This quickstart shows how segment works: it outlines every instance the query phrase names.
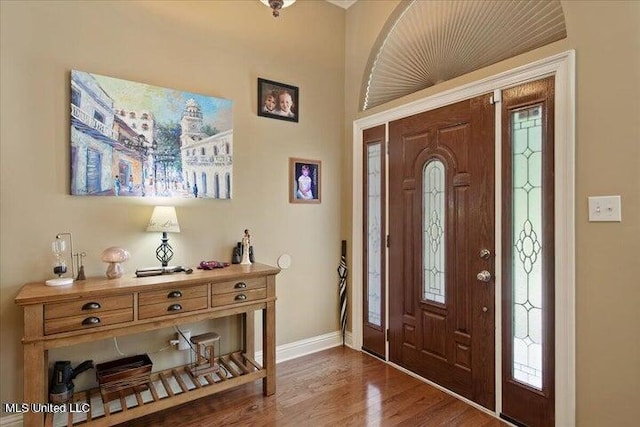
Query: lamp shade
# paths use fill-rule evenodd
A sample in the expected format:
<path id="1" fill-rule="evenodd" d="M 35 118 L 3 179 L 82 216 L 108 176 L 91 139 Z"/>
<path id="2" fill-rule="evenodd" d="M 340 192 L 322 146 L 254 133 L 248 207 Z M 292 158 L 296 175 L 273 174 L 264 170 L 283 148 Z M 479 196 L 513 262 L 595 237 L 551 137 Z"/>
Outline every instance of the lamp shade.
<path id="1" fill-rule="evenodd" d="M 171 206 L 156 206 L 153 212 L 146 231 L 149 232 L 180 232 L 180 229 L 176 213 L 175 207 Z"/>

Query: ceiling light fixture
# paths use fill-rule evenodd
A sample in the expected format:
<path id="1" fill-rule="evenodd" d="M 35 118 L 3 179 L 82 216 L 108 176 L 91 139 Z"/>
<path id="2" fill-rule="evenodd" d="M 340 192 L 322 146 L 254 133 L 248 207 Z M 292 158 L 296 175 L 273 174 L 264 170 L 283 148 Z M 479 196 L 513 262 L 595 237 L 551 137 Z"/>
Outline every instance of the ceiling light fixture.
<path id="1" fill-rule="evenodd" d="M 278 16 L 279 18 L 280 10 L 281 9 L 285 8 L 293 4 L 296 0 L 260 0 L 262 3 L 269 7 L 273 10 L 273 16 L 277 18 Z"/>

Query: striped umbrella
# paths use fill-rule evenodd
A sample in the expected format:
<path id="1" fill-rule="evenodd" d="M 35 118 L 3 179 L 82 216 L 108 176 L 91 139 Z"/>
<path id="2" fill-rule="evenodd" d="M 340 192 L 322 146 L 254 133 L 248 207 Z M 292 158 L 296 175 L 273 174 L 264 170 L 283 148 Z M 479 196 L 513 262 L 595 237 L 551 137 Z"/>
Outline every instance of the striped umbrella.
<path id="1" fill-rule="evenodd" d="M 340 307 L 340 318 L 342 337 L 342 342 L 344 347 L 345 343 L 345 338 L 347 315 L 347 278 L 348 272 L 346 260 L 346 240 L 342 240 L 342 253 L 340 263 L 338 269 L 337 269 L 340 280 L 339 285 Z"/>

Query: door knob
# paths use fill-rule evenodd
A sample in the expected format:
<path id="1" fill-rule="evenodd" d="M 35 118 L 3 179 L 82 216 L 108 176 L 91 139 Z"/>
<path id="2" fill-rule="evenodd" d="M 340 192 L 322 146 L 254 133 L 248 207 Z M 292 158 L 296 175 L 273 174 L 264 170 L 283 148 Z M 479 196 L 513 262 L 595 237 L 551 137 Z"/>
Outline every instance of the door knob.
<path id="1" fill-rule="evenodd" d="M 485 270 L 483 270 L 477 274 L 477 280 L 478 280 L 485 283 L 490 281 L 492 276 L 490 275 L 492 274 Z"/>

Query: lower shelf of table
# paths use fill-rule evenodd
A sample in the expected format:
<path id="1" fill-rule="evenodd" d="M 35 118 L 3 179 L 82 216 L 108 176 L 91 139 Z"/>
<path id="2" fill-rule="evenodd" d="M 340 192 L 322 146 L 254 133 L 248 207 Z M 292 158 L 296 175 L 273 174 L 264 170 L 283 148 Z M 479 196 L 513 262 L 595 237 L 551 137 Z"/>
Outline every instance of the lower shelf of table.
<path id="1" fill-rule="evenodd" d="M 194 377 L 187 370 L 184 366 L 153 373 L 151 373 L 150 382 L 122 392 L 120 397 L 104 403 L 99 388 L 75 393 L 69 409 L 75 412 L 48 413 L 45 419 L 45 426 L 69 426 L 87 424 L 98 426 L 112 425 L 188 402 L 192 400 L 264 378 L 267 372 L 254 360 L 239 351 L 215 359 L 221 367 L 220 372 Z M 82 410 L 88 408 L 88 413 Z"/>

